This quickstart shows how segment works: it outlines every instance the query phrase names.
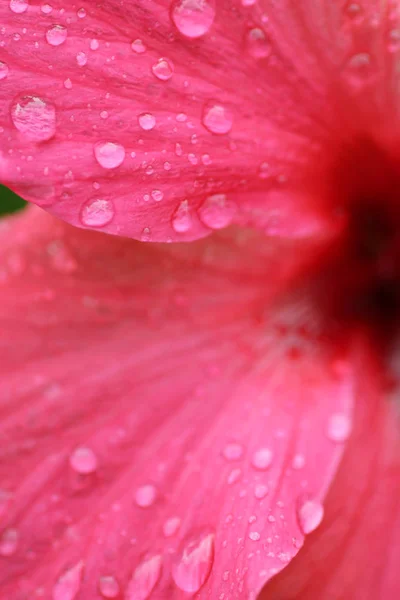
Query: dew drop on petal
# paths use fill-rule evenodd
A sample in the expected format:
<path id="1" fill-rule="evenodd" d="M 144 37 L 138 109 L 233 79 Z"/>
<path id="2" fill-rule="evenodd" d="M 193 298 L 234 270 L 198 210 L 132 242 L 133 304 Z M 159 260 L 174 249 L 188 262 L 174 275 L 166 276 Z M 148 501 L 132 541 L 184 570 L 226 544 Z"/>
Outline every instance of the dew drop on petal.
<path id="1" fill-rule="evenodd" d="M 136 490 L 135 497 L 136 504 L 140 507 L 145 508 L 149 507 L 153 504 L 155 500 L 157 495 L 157 491 L 154 485 L 148 484 L 140 487 Z"/>
<path id="2" fill-rule="evenodd" d="M 97 458 L 93 450 L 87 447 L 79 447 L 74 450 L 70 457 L 70 464 L 73 470 L 78 473 L 82 475 L 90 474 L 96 471 L 98 464 Z"/>
<path id="3" fill-rule="evenodd" d="M 263 484 L 257 484 L 255 487 L 254 491 L 254 495 L 256 498 L 261 500 L 262 499 L 266 497 L 269 491 L 267 486 Z"/>
<path id="4" fill-rule="evenodd" d="M 254 452 L 251 461 L 253 467 L 259 470 L 266 470 L 271 466 L 273 458 L 273 452 L 268 448 L 261 448 Z"/>
<path id="5" fill-rule="evenodd" d="M 236 207 L 234 203 L 228 201 L 225 194 L 215 194 L 207 198 L 199 210 L 199 216 L 204 225 L 212 229 L 221 229 L 228 226 L 232 221 L 236 211 Z"/>
<path id="6" fill-rule="evenodd" d="M 349 437 L 351 432 L 351 426 L 352 424 L 350 418 L 346 414 L 340 413 L 336 413 L 331 416 L 328 423 L 327 431 L 327 435 L 330 440 L 336 442 L 342 442 L 346 441 Z"/>
<path id="7" fill-rule="evenodd" d="M 253 531 L 248 534 L 249 538 L 253 541 L 257 541 L 260 540 L 260 536 L 261 537 L 259 532 Z"/>
<path id="8" fill-rule="evenodd" d="M 9 68 L 7 64 L 3 62 L 0 61 L 0 80 L 5 79 L 7 76 L 9 72 Z"/>
<path id="9" fill-rule="evenodd" d="M 153 190 L 151 193 L 151 195 L 154 201 L 159 202 L 163 200 L 164 194 L 161 190 Z"/>
<path id="10" fill-rule="evenodd" d="M 18 546 L 19 536 L 18 531 L 13 528 L 9 528 L 4 531 L 0 536 L 0 556 L 7 557 L 12 556 L 16 551 Z"/>
<path id="11" fill-rule="evenodd" d="M 25 12 L 27 10 L 28 6 L 28 0 L 10 0 L 9 6 L 10 6 L 11 11 L 17 14 L 21 14 Z"/>
<path id="12" fill-rule="evenodd" d="M 324 513 L 324 508 L 320 502 L 311 500 L 307 500 L 299 506 L 297 514 L 299 525 L 303 533 L 306 535 L 314 531 L 321 523 L 323 519 Z"/>
<path id="13" fill-rule="evenodd" d="M 100 576 L 98 585 L 99 591 L 103 598 L 108 599 L 106 600 L 117 598 L 120 593 L 120 587 L 115 577 L 111 576 Z"/>
<path id="14" fill-rule="evenodd" d="M 256 27 L 248 30 L 245 37 L 246 45 L 247 50 L 250 55 L 256 58 L 264 58 L 268 57 L 271 53 L 272 49 L 272 45 L 265 32 L 260 28 Z"/>
<path id="15" fill-rule="evenodd" d="M 125 600 L 146 600 L 150 597 L 160 578 L 162 570 L 162 558 L 159 554 L 146 559 L 136 568 L 130 581 L 125 596 Z"/>
<path id="16" fill-rule="evenodd" d="M 343 9 L 345 17 L 356 23 L 360 23 L 363 17 L 364 13 L 361 5 L 357 2 L 351 0 L 346 2 Z"/>
<path id="17" fill-rule="evenodd" d="M 59 46 L 64 43 L 67 38 L 67 30 L 64 26 L 60 25 L 55 25 L 46 31 L 46 39 L 49 44 L 53 46 Z"/>
<path id="18" fill-rule="evenodd" d="M 76 56 L 76 61 L 78 65 L 78 66 L 82 67 L 86 65 L 87 63 L 87 57 L 86 53 L 82 52 L 78 52 Z"/>
<path id="19" fill-rule="evenodd" d="M 175 558 L 172 568 L 172 576 L 175 583 L 180 590 L 190 593 L 195 593 L 199 591 L 206 581 L 211 572 L 214 560 L 214 535 L 210 532 L 194 536 L 186 540 Z"/>
<path id="20" fill-rule="evenodd" d="M 113 204 L 111 200 L 97 199 L 90 200 L 85 203 L 81 211 L 81 221 L 84 226 L 91 227 L 102 227 L 110 223 L 114 216 L 115 212 Z"/>
<path id="21" fill-rule="evenodd" d="M 53 588 L 52 596 L 52 600 L 74 600 L 79 593 L 82 581 L 84 565 L 82 561 L 63 573 L 59 578 Z"/>
<path id="22" fill-rule="evenodd" d="M 160 58 L 152 67 L 152 72 L 159 80 L 164 81 L 168 81 L 172 76 L 174 72 L 174 67 L 171 61 L 166 58 Z"/>
<path id="23" fill-rule="evenodd" d="M 175 211 L 172 217 L 172 226 L 176 233 L 184 233 L 190 230 L 192 226 L 192 219 L 191 212 L 188 201 L 184 199 L 179 205 Z"/>
<path id="24" fill-rule="evenodd" d="M 163 528 L 163 532 L 165 537 L 171 537 L 176 534 L 179 528 L 181 523 L 181 519 L 178 517 L 172 517 L 168 519 L 164 522 Z"/>
<path id="25" fill-rule="evenodd" d="M 175 25 L 181 34 L 189 38 L 198 38 L 206 34 L 210 29 L 213 23 L 215 16 L 215 0 L 176 0 L 172 3 L 171 12 L 171 16 Z"/>
<path id="26" fill-rule="evenodd" d="M 54 136 L 56 129 L 56 110 L 53 104 L 37 96 L 25 95 L 17 98 L 11 105 L 11 118 L 14 125 L 18 130 L 30 140 L 39 142 L 49 140 Z"/>
<path id="27" fill-rule="evenodd" d="M 137 39 L 132 42 L 131 47 L 134 52 L 138 54 L 142 54 L 142 53 L 146 52 L 146 48 L 142 41 L 143 40 Z"/>
<path id="28" fill-rule="evenodd" d="M 155 117 L 152 114 L 148 113 L 143 113 L 139 115 L 138 120 L 140 126 L 143 130 L 148 131 L 152 130 L 155 127 L 156 123 Z"/>
<path id="29" fill-rule="evenodd" d="M 206 129 L 212 133 L 221 135 L 227 133 L 231 130 L 233 123 L 233 116 L 230 110 L 218 103 L 211 102 L 206 104 L 203 113 L 202 122 Z"/>
<path id="30" fill-rule="evenodd" d="M 226 459 L 230 461 L 239 460 L 243 455 L 243 448 L 240 444 L 236 443 L 233 442 L 226 445 L 223 450 L 223 455 Z"/>
<path id="31" fill-rule="evenodd" d="M 97 161 L 103 168 L 108 169 L 113 169 L 119 167 L 123 162 L 125 158 L 125 148 L 121 144 L 109 142 L 98 142 L 94 147 L 94 151 L 95 157 Z"/>

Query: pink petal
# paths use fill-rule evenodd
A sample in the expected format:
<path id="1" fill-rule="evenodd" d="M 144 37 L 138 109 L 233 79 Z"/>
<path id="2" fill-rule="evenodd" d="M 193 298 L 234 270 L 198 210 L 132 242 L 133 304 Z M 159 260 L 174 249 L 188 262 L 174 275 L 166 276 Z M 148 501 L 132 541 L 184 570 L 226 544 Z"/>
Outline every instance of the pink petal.
<path id="1" fill-rule="evenodd" d="M 397 402 L 398 388 L 394 391 L 395 400 L 382 391 L 382 383 L 374 377 L 374 366 L 364 356 L 361 364 L 354 435 L 348 447 L 333 486 L 327 498 L 324 522 L 315 534 L 309 538 L 302 550 L 285 572 L 269 583 L 260 596 L 260 600 L 330 599 L 347 598 L 358 600 L 391 600 L 400 596 L 400 580 L 398 574 L 398 566 L 400 558 L 400 509 L 398 500 L 400 480 L 400 452 L 399 423 Z"/>
<path id="2" fill-rule="evenodd" d="M 0 305 L 0 402 L 0 500 L 1 536 L 8 551 L 0 551 L 0 599 L 41 597 L 74 600 L 105 598 L 179 599 L 184 592 L 200 598 L 254 598 L 265 582 L 289 563 L 302 545 L 304 536 L 320 525 L 325 496 L 340 461 L 345 444 L 330 436 L 332 417 L 351 422 L 352 400 L 351 373 L 324 352 L 314 335 L 304 333 L 304 309 L 279 299 L 279 310 L 272 303 L 276 289 L 292 275 L 302 255 L 286 241 L 272 246 L 262 235 L 230 231 L 190 245 L 149 246 L 71 228 L 34 209 L 1 224 L 2 301 Z M 286 259 L 290 251 L 297 264 Z"/>
<path id="3" fill-rule="evenodd" d="M 4 0 L 0 6 L 1 37 L 0 88 L 0 180 L 29 200 L 73 224 L 148 241 L 193 240 L 233 222 L 255 226 L 272 235 L 306 236 L 330 227 L 331 213 L 325 214 L 323 200 L 327 193 L 325 173 L 340 142 L 346 141 L 357 129 L 371 135 L 374 122 L 379 124 L 379 135 L 383 135 L 385 122 L 393 123 L 387 106 L 386 81 L 376 75 L 375 65 L 387 51 L 381 40 L 384 15 L 379 14 L 378 1 L 363 3 L 363 25 L 343 8 L 343 0 L 261 1 L 169 0 L 101 3 L 85 0 L 76 5 L 54 0 L 48 4 L 33 0 Z M 361 52 L 370 53 L 375 87 L 357 95 L 365 68 L 359 65 Z M 369 11 L 375 16 L 374 27 L 365 24 L 371 22 Z"/>

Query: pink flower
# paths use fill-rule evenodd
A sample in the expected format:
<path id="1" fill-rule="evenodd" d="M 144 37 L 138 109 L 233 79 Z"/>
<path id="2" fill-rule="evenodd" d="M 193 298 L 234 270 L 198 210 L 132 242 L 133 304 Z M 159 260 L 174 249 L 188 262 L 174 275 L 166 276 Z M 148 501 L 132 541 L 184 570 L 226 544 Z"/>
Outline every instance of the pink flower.
<path id="1" fill-rule="evenodd" d="M 0 123 L 1 129 L 0 180 L 31 201 L 73 225 L 148 241 L 194 241 L 189 244 L 149 244 L 77 229 L 35 208 L 1 222 L 0 385 L 0 600 L 96 600 L 256 599 L 393 600 L 400 592 L 397 564 L 400 556 L 398 384 L 399 213 L 397 201 L 399 182 L 397 91 L 400 5 L 373 0 L 358 3 L 335 0 L 174 0 L 87 2 L 68 6 L 62 1 L 6 0 L 0 6 Z"/>

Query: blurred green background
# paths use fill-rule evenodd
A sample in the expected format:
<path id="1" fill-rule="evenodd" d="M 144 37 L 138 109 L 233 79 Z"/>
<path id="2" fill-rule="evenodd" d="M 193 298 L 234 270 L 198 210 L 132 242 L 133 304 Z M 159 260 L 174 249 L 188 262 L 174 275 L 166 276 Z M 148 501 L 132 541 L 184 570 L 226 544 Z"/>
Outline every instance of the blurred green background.
<path id="1" fill-rule="evenodd" d="M 0 186 L 0 215 L 10 213 L 20 209 L 26 204 L 22 199 L 12 192 L 7 188 L 1 185 Z"/>

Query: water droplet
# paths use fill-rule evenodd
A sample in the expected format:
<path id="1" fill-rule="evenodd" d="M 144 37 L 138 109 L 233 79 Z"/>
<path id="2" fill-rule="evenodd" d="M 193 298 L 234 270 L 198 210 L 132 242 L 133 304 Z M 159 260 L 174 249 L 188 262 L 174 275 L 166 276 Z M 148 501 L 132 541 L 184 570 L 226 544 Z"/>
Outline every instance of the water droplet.
<path id="1" fill-rule="evenodd" d="M 98 40 L 96 39 L 91 39 L 90 44 L 90 49 L 94 51 L 96 51 L 99 47 L 100 45 Z"/>
<path id="2" fill-rule="evenodd" d="M 259 470 L 266 470 L 271 466 L 273 458 L 273 452 L 268 448 L 261 448 L 254 453 L 251 460 L 253 467 Z"/>
<path id="3" fill-rule="evenodd" d="M 388 36 L 388 51 L 393 53 L 398 51 L 400 48 L 400 29 L 396 28 L 398 29 L 393 29 L 389 31 Z"/>
<path id="4" fill-rule="evenodd" d="M 248 536 L 252 541 L 256 541 L 260 540 L 260 536 L 261 537 L 259 532 L 253 531 L 248 534 Z"/>
<path id="5" fill-rule="evenodd" d="M 174 67 L 171 61 L 166 58 L 160 58 L 152 67 L 152 72 L 159 80 L 164 81 L 168 81 L 172 76 L 174 72 Z"/>
<path id="6" fill-rule="evenodd" d="M 231 111 L 220 104 L 212 102 L 207 104 L 204 109 L 202 122 L 206 129 L 212 133 L 221 135 L 227 133 L 231 130 L 233 122 L 233 116 Z"/>
<path id="7" fill-rule="evenodd" d="M 46 39 L 49 44 L 53 46 L 58 46 L 64 43 L 67 38 L 67 29 L 61 25 L 55 25 L 46 31 Z"/>
<path id="8" fill-rule="evenodd" d="M 181 34 L 189 38 L 197 38 L 206 34 L 210 29 L 213 23 L 215 16 L 215 0 L 175 0 L 172 5 L 171 10 L 171 16 L 175 25 Z"/>
<path id="9" fill-rule="evenodd" d="M 82 52 L 78 52 L 76 56 L 76 61 L 78 65 L 78 66 L 82 67 L 86 65 L 87 63 L 87 56 L 84 52 L 80 51 Z"/>
<path id="10" fill-rule="evenodd" d="M 0 61 L 0 80 L 5 79 L 7 76 L 9 72 L 9 68 L 7 64 L 3 62 Z"/>
<path id="11" fill-rule="evenodd" d="M 99 591 L 102 596 L 107 600 L 117 598 L 120 593 L 120 587 L 115 577 L 111 576 L 102 576 L 99 580 Z"/>
<path id="12" fill-rule="evenodd" d="M 52 6 L 48 4 L 45 4 L 41 6 L 41 11 L 42 13 L 47 15 L 51 14 L 52 10 L 53 10 Z"/>
<path id="13" fill-rule="evenodd" d="M 148 227 L 144 227 L 141 233 L 141 241 L 146 242 L 150 242 L 151 240 L 151 229 Z"/>
<path id="14" fill-rule="evenodd" d="M 233 202 L 228 201 L 225 194 L 214 194 L 216 195 L 209 196 L 199 210 L 199 216 L 202 222 L 209 228 L 218 230 L 226 227 L 232 223 L 236 210 L 236 206 Z"/>
<path id="15" fill-rule="evenodd" d="M 240 469 L 236 468 L 238 469 L 233 469 L 228 476 L 227 481 L 228 484 L 231 485 L 237 482 L 240 478 L 242 474 L 242 473 L 241 469 Z"/>
<path id="16" fill-rule="evenodd" d="M 367 53 L 360 53 L 352 56 L 348 61 L 344 73 L 345 78 L 349 85 L 353 87 L 355 91 L 359 91 L 370 80 L 373 75 L 372 63 L 371 56 Z"/>
<path id="17" fill-rule="evenodd" d="M 25 95 L 18 98 L 14 101 L 11 107 L 11 117 L 15 127 L 30 140 L 39 142 L 49 140 L 54 136 L 56 129 L 56 113 L 55 106 L 51 103 L 41 98 L 35 96 Z"/>
<path id="18" fill-rule="evenodd" d="M 164 196 L 163 192 L 160 190 L 153 190 L 151 193 L 151 195 L 154 201 L 158 202 L 162 201 L 162 200 Z"/>
<path id="19" fill-rule="evenodd" d="M 81 213 L 81 220 L 83 225 L 90 227 L 102 227 L 110 223 L 113 218 L 115 213 L 113 204 L 111 200 L 97 199 L 87 201 L 83 206 Z"/>
<path id="20" fill-rule="evenodd" d="M 145 52 L 146 50 L 146 48 L 142 41 L 143 40 L 137 39 L 132 42 L 131 47 L 134 52 L 138 54 L 141 54 Z"/>
<path id="21" fill-rule="evenodd" d="M 292 462 L 292 468 L 296 470 L 300 470 L 303 468 L 304 468 L 306 461 L 305 456 L 302 454 L 297 454 L 293 457 Z"/>
<path id="22" fill-rule="evenodd" d="M 257 484 L 255 487 L 254 494 L 257 499 L 262 499 L 266 497 L 269 491 L 267 486 L 263 484 Z"/>
<path id="23" fill-rule="evenodd" d="M 258 1 L 256 0 L 241 0 L 241 5 L 245 7 L 252 6 Z"/>
<path id="24" fill-rule="evenodd" d="M 4 531 L 0 537 L 0 556 L 7 557 L 12 556 L 16 552 L 18 544 L 19 539 L 19 535 L 17 529 L 9 528 Z"/>
<path id="25" fill-rule="evenodd" d="M 181 519 L 178 517 L 172 517 L 166 520 L 163 526 L 163 532 L 165 537 L 170 537 L 174 536 L 177 532 L 179 528 L 181 523 Z"/>
<path id="26" fill-rule="evenodd" d="M 256 58 L 264 58 L 268 57 L 271 53 L 272 49 L 271 43 L 266 34 L 262 29 L 257 27 L 251 29 L 247 31 L 245 40 L 248 53 L 252 56 Z"/>
<path id="27" fill-rule="evenodd" d="M 199 591 L 206 581 L 212 569 L 214 558 L 214 535 L 210 533 L 206 533 L 187 539 L 181 550 L 177 555 L 172 568 L 172 576 L 174 581 L 178 588 L 185 592 L 194 593 Z"/>
<path id="28" fill-rule="evenodd" d="M 74 600 L 78 594 L 80 589 L 83 575 L 84 563 L 81 561 L 60 576 L 53 589 L 52 596 L 52 600 Z"/>
<path id="29" fill-rule="evenodd" d="M 125 148 L 121 144 L 109 142 L 98 142 L 94 147 L 94 151 L 95 157 L 98 162 L 103 168 L 108 169 L 113 169 L 119 167 L 123 162 L 125 158 Z"/>
<path id="30" fill-rule="evenodd" d="M 190 230 L 192 226 L 192 220 L 190 208 L 187 200 L 183 200 L 179 205 L 172 217 L 172 226 L 174 230 L 178 233 L 182 233 L 186 232 Z"/>
<path id="31" fill-rule="evenodd" d="M 298 519 L 299 525 L 303 533 L 306 535 L 314 531 L 321 523 L 323 519 L 324 514 L 324 510 L 322 505 L 319 501 L 307 500 L 299 506 L 297 515 Z"/>
<path id="32" fill-rule="evenodd" d="M 346 414 L 340 413 L 336 413 L 331 416 L 328 423 L 327 434 L 330 440 L 337 442 L 342 442 L 346 441 L 349 437 L 351 432 L 352 424 L 350 418 Z"/>
<path id="33" fill-rule="evenodd" d="M 139 124 L 142 129 L 146 131 L 150 131 L 151 130 L 155 127 L 156 123 L 155 117 L 152 114 L 148 113 L 142 113 L 138 118 Z"/>
<path id="34" fill-rule="evenodd" d="M 128 585 L 125 598 L 128 600 L 147 600 L 150 596 L 160 578 L 162 570 L 162 558 L 159 554 L 145 560 L 136 568 L 132 577 Z"/>
<path id="35" fill-rule="evenodd" d="M 153 504 L 155 500 L 157 495 L 157 491 L 154 485 L 148 484 L 138 488 L 135 495 L 136 504 L 140 507 L 145 508 L 149 507 Z"/>
<path id="36" fill-rule="evenodd" d="M 243 455 L 243 448 L 240 444 L 236 443 L 229 443 L 224 447 L 223 451 L 223 455 L 228 461 L 239 460 Z"/>
<path id="37" fill-rule="evenodd" d="M 28 6 L 28 0 L 10 0 L 9 6 L 10 6 L 11 11 L 17 14 L 21 14 L 25 12 L 27 10 Z"/>
<path id="38" fill-rule="evenodd" d="M 360 4 L 351 0 L 351 1 L 347 2 L 344 7 L 344 11 L 345 17 L 349 18 L 352 21 L 358 24 L 363 20 L 364 12 Z"/>
<path id="39" fill-rule="evenodd" d="M 83 475 L 88 474 L 95 472 L 98 466 L 97 458 L 94 452 L 90 448 L 86 447 L 79 447 L 74 450 L 70 457 L 70 464 L 74 471 L 78 473 Z"/>

